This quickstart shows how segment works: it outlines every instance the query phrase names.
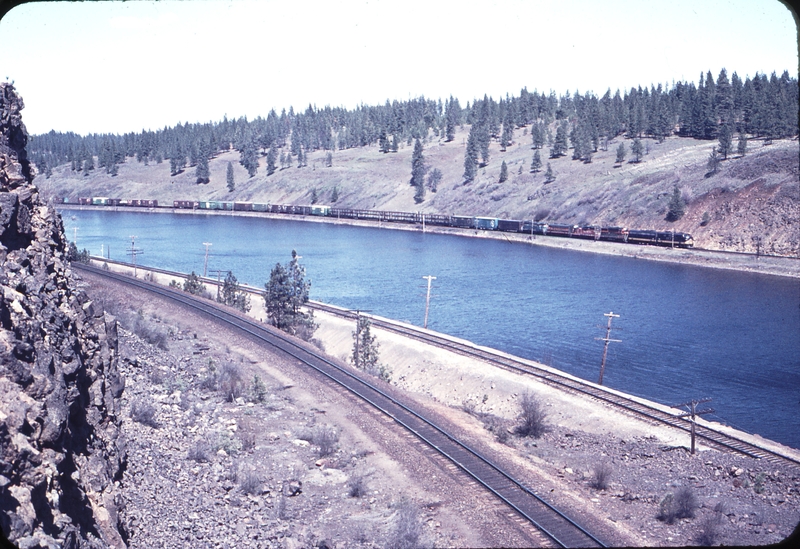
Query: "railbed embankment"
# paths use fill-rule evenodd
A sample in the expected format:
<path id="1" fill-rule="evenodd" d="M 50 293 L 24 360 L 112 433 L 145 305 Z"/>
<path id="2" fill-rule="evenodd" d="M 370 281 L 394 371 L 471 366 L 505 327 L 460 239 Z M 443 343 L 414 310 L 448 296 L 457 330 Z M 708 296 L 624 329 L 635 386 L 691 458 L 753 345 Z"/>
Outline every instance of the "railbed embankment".
<path id="1" fill-rule="evenodd" d="M 380 327 L 381 323 L 423 332 L 528 364 L 536 369 L 575 379 L 583 383 L 590 383 L 542 364 L 516 357 L 466 341 L 374 315 L 368 315 L 376 321 L 374 332 L 381 347 L 381 357 L 392 370 L 396 385 L 402 389 L 425 395 L 457 409 L 470 400 L 480 401 L 483 395 L 491 395 L 491 401 L 484 411 L 509 419 L 515 418 L 517 411 L 517 396 L 526 390 L 531 389 L 546 397 L 558 415 L 561 424 L 600 434 L 628 432 L 631 436 L 654 436 L 671 447 L 689 446 L 686 432 L 667 425 L 658 425 L 615 408 L 588 396 L 562 390 L 522 374 L 510 372 L 477 357 L 471 357 Z M 320 326 L 315 336 L 328 354 L 347 362 L 352 345 L 353 320 L 344 317 L 349 311 L 342 309 L 340 314 L 317 310 L 314 315 Z M 697 424 L 728 435 L 769 451 L 800 461 L 800 451 L 771 440 L 698 417 Z M 137 265 L 137 275 L 166 286 L 175 281 L 182 284 L 186 274 Z M 260 321 L 267 320 L 261 288 L 242 286 L 251 296 L 250 316 Z M 677 410 L 645 398 L 602 387 L 604 391 L 624 397 L 673 415 Z M 133 265 L 93 256 L 93 264 L 100 266 L 106 264 L 111 271 L 133 274 Z M 200 278 L 213 295 L 219 282 L 211 278 Z M 443 385 L 441 379 L 459 380 Z M 325 304 L 325 309 L 338 309 Z"/>

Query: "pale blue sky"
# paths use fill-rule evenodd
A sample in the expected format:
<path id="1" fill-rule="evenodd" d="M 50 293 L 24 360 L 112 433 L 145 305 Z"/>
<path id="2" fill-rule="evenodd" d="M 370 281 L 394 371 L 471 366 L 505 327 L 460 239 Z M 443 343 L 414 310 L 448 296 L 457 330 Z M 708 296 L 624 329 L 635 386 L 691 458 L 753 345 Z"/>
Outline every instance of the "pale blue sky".
<path id="1" fill-rule="evenodd" d="M 24 4 L 11 10 L 0 22 L 0 78 L 13 80 L 26 105 L 22 118 L 31 134 L 55 130 L 81 133 L 122 132 L 161 128 L 183 122 L 206 122 L 241 116 L 266 116 L 271 108 L 304 109 L 310 104 L 352 107 L 420 96 L 445 99 L 452 94 L 464 105 L 476 97 L 518 95 L 521 88 L 555 93 L 615 90 L 681 80 L 696 82 L 701 72 L 711 71 L 715 78 L 722 67 L 743 77 L 786 70 L 796 78 L 798 69 L 797 29 L 791 12 L 779 0 L 483 0 L 476 2 L 424 0 L 267 1 L 195 0 L 188 1 L 58 2 Z"/>

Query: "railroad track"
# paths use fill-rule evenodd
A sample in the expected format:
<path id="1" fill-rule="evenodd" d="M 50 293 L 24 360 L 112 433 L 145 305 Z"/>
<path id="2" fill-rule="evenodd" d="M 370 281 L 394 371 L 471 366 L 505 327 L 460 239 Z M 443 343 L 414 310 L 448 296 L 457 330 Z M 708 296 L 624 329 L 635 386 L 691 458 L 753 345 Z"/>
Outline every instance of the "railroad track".
<path id="1" fill-rule="evenodd" d="M 445 429 L 415 410 L 413 403 L 404 403 L 391 396 L 369 381 L 340 366 L 311 347 L 303 344 L 275 329 L 244 315 L 222 307 L 207 300 L 124 275 L 73 262 L 73 267 L 145 290 L 193 309 L 203 315 L 230 326 L 290 356 L 363 400 L 402 426 L 506 504 L 559 547 L 605 547 L 604 543 L 572 519 L 539 496 L 522 482 L 512 476 L 486 456 L 459 440 Z"/>
<path id="2" fill-rule="evenodd" d="M 563 390 L 588 396 L 594 399 L 605 402 L 634 416 L 647 419 L 658 424 L 665 424 L 687 433 L 691 432 L 691 422 L 663 410 L 626 397 L 597 385 L 530 364 L 501 353 L 449 338 L 409 325 L 369 316 L 373 325 L 380 328 L 486 362 L 513 372 L 531 376 L 540 381 Z M 733 436 L 696 423 L 696 435 L 699 440 L 714 448 L 738 453 L 752 458 L 763 459 L 776 463 L 787 463 L 800 468 L 800 460 L 761 447 Z M 310 306 L 315 309 L 346 318 L 356 319 L 356 313 L 345 309 L 313 301 Z"/>

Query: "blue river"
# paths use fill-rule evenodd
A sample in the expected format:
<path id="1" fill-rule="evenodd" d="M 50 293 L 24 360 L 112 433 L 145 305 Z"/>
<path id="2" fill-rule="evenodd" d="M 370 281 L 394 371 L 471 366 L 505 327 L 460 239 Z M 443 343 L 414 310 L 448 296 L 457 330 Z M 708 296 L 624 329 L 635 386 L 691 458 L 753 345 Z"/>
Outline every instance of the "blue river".
<path id="1" fill-rule="evenodd" d="M 131 235 L 142 252 L 136 263 L 184 272 L 204 272 L 205 242 L 209 243 L 208 271 L 231 270 L 239 281 L 262 288 L 276 262 L 288 263 L 292 249 L 297 250 L 312 282 L 311 299 L 423 325 L 427 274 L 434 276 L 428 328 L 530 359 L 540 361 L 582 378 L 597 382 L 605 332 L 606 313 L 615 312 L 611 337 L 622 341 L 610 343 L 604 381 L 606 386 L 669 405 L 707 397 L 716 413 L 705 417 L 800 449 L 800 282 L 795 279 L 599 255 L 497 240 L 279 219 L 210 215 L 68 210 L 63 213 L 66 236 L 94 254 L 130 262 Z"/>

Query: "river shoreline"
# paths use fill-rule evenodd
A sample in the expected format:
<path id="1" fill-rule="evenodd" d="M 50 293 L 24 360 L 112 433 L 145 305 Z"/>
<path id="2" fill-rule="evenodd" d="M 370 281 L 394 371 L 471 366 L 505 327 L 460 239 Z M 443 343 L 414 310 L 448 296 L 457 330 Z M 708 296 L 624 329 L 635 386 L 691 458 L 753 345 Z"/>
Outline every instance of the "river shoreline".
<path id="1" fill-rule="evenodd" d="M 660 247 L 544 236 L 433 226 L 423 226 L 418 224 L 386 223 L 364 220 L 338 219 L 334 220 L 323 217 L 236 211 L 204 211 L 167 208 L 161 209 L 118 206 L 113 207 L 61 204 L 56 206 L 57 210 L 76 210 L 87 211 L 98 210 L 143 213 L 164 213 L 190 215 L 224 215 L 347 225 L 452 235 L 473 238 L 487 238 L 583 252 L 678 264 L 796 278 L 800 278 L 800 258 L 758 255 L 734 252 Z"/>

